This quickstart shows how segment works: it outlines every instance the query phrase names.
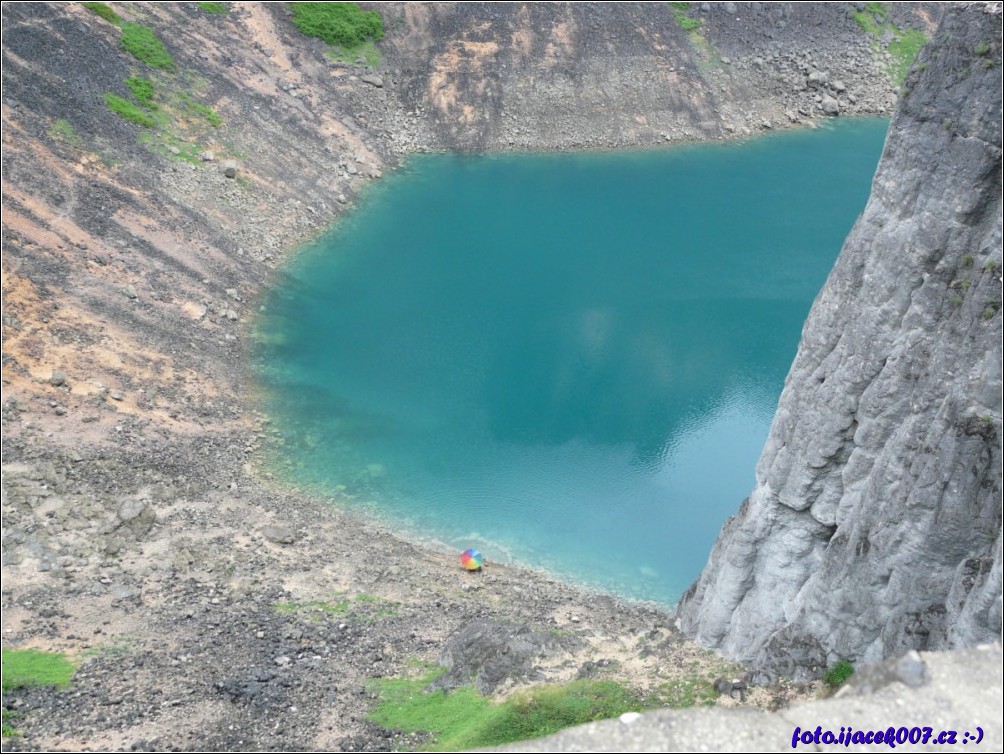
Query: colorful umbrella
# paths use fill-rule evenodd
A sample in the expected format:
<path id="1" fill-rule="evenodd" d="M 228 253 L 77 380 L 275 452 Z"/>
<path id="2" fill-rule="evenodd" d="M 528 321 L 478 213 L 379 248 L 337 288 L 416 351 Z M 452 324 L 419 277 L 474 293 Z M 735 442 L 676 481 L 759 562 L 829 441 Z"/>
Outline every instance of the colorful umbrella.
<path id="1" fill-rule="evenodd" d="M 476 571 L 481 570 L 484 561 L 484 557 L 478 549 L 470 548 L 460 554 L 460 561 L 462 566 L 466 569 L 472 571 Z"/>

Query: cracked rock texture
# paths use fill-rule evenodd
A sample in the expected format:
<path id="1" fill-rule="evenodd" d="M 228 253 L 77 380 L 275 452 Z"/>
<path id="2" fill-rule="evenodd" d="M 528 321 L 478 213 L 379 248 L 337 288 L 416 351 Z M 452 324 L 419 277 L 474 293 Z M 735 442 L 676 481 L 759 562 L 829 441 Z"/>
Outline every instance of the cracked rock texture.
<path id="1" fill-rule="evenodd" d="M 766 675 L 812 675 L 841 657 L 863 662 L 900 655 L 909 650 L 961 647 L 995 639 L 1001 632 L 1001 22 L 999 6 L 972 4 L 951 10 L 907 79 L 867 204 L 811 312 L 758 467 L 756 488 L 722 530 L 704 571 L 680 603 L 678 618 L 683 631 L 739 660 L 753 663 Z"/>

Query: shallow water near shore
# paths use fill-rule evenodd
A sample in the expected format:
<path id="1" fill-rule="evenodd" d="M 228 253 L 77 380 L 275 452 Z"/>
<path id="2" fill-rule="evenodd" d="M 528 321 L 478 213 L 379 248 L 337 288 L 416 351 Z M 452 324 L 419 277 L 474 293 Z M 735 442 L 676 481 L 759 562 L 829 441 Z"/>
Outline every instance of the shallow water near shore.
<path id="1" fill-rule="evenodd" d="M 284 478 L 381 518 L 406 532 L 484 551 L 489 561 L 517 561 L 628 596 L 673 603 L 698 574 L 723 523 L 754 485 L 754 469 L 807 313 L 867 197 L 888 121 L 843 120 L 814 131 L 792 131 L 743 143 L 702 145 L 621 153 L 417 157 L 369 189 L 357 208 L 321 239 L 300 252 L 279 275 L 257 328 L 256 370 L 273 431 L 268 463 Z"/>

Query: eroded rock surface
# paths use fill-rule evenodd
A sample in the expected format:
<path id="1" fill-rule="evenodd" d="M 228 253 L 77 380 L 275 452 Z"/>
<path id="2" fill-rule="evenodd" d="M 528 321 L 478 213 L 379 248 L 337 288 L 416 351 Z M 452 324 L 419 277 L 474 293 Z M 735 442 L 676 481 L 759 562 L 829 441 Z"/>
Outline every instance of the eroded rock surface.
<path id="1" fill-rule="evenodd" d="M 770 675 L 809 675 L 839 658 L 876 660 L 912 650 L 957 647 L 994 639 L 1001 632 L 1001 155 L 1000 14 L 993 6 L 975 5 L 950 12 L 907 80 L 868 202 L 811 312 L 758 467 L 756 488 L 721 533 L 705 571 L 680 603 L 679 622 L 685 632 L 735 658 L 754 663 Z"/>

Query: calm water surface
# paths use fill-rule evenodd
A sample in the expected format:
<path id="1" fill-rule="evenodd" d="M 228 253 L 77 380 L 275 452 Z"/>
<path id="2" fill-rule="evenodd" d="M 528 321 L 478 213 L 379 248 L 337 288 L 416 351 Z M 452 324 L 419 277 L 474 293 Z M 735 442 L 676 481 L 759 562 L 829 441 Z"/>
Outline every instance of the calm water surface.
<path id="1" fill-rule="evenodd" d="M 394 522 L 395 527 L 458 547 L 479 546 L 490 560 L 523 562 L 630 596 L 673 602 L 699 573 L 720 527 L 754 485 L 754 468 L 809 308 L 865 200 L 887 128 L 885 120 L 844 120 L 818 131 L 789 132 L 741 144 L 695 146 L 643 152 L 473 157 L 440 155 L 419 157 L 369 190 L 357 210 L 285 268 L 259 322 L 257 366 L 265 404 L 276 431 L 269 462 L 289 479 Z"/>

